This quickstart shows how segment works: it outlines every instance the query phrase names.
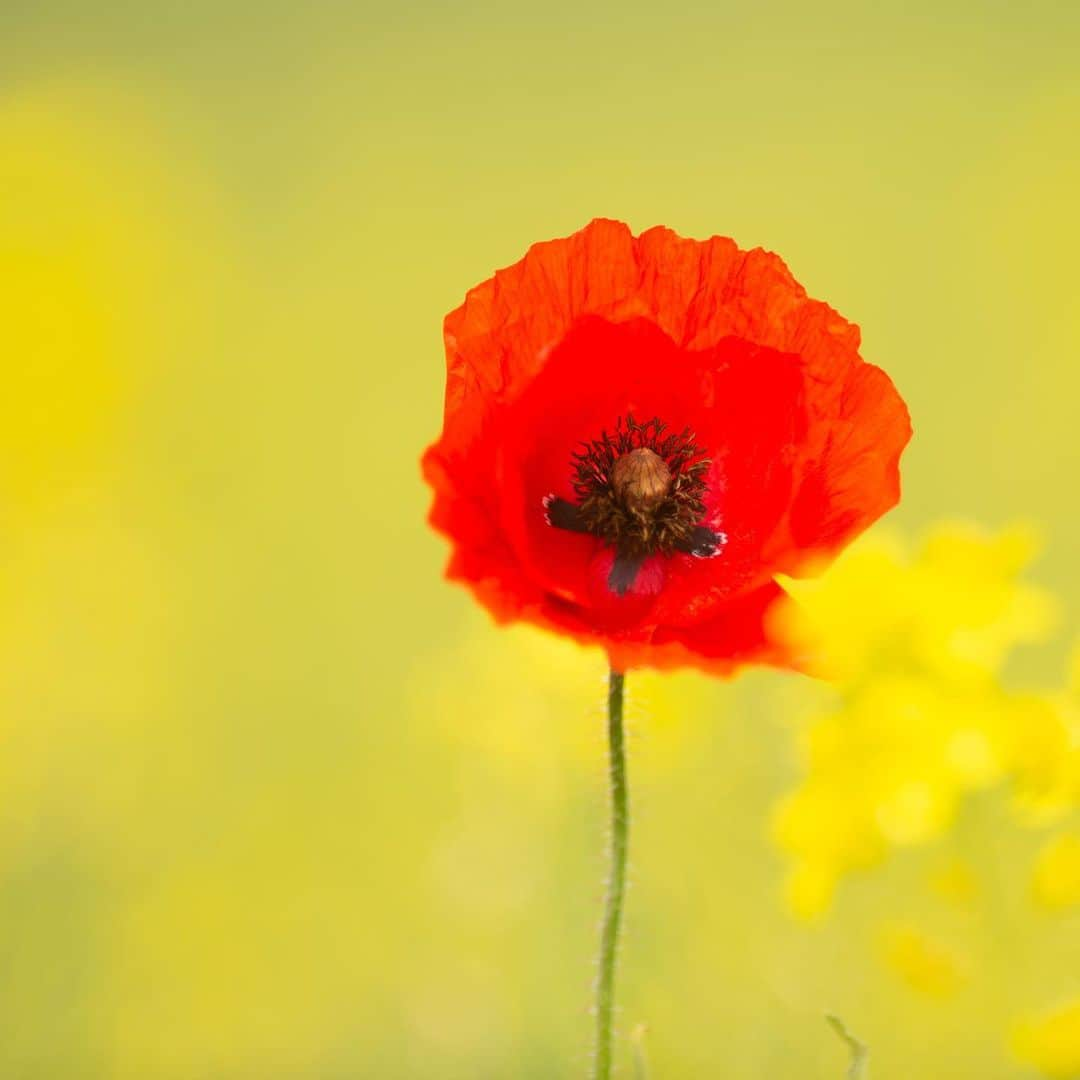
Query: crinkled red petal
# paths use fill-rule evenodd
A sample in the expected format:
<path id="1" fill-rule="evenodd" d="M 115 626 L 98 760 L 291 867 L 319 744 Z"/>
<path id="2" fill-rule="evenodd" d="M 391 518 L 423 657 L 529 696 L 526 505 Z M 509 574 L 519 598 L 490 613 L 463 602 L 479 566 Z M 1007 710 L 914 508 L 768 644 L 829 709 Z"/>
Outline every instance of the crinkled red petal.
<path id="1" fill-rule="evenodd" d="M 759 248 L 745 253 L 724 237 L 697 243 L 658 227 L 635 238 L 622 223 L 599 219 L 569 238 L 535 245 L 520 262 L 473 289 L 445 323 L 448 370 L 444 432 L 423 459 L 425 474 L 436 493 L 430 520 L 456 544 L 449 574 L 466 582 L 499 619 L 524 618 L 606 646 L 623 666 L 695 663 L 713 670 L 753 657 L 782 662 L 750 629 L 755 609 L 748 598 L 767 596 L 775 572 L 798 573 L 820 564 L 895 503 L 899 495 L 898 459 L 911 431 L 906 409 L 887 376 L 859 358 L 859 330 L 825 304 L 809 299 L 778 257 Z M 663 561 L 663 586 L 615 600 L 603 584 L 597 540 L 547 527 L 539 500 L 549 491 L 570 498 L 569 452 L 630 411 L 641 420 L 659 416 L 673 428 L 689 425 L 712 458 L 708 523 L 728 534 L 728 545 L 714 560 L 675 555 Z"/>

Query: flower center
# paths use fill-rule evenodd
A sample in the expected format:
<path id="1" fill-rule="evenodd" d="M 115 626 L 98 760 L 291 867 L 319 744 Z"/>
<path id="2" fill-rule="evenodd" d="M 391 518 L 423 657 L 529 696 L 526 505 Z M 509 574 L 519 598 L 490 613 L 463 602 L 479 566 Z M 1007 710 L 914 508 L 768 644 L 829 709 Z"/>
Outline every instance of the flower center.
<path id="1" fill-rule="evenodd" d="M 543 501 L 546 519 L 554 527 L 593 535 L 614 549 L 616 558 L 608 585 L 620 596 L 629 589 L 643 560 L 653 554 L 672 555 L 678 552 L 707 558 L 718 553 L 726 538 L 701 523 L 704 514 L 705 476 L 710 464 L 689 428 L 672 434 L 658 417 L 640 424 L 632 416 L 620 417 L 613 434 L 603 430 L 599 438 L 585 442 L 571 460 L 576 504 L 549 494 Z"/>
<path id="2" fill-rule="evenodd" d="M 666 496 L 671 485 L 672 473 L 666 462 L 654 451 L 646 447 L 640 447 L 620 456 L 615 462 L 612 471 L 612 487 L 615 495 L 630 512 L 648 514 L 659 505 Z"/>
<path id="3" fill-rule="evenodd" d="M 689 428 L 680 433 L 668 433 L 665 424 L 658 417 L 641 424 L 630 416 L 618 420 L 614 434 L 603 431 L 599 439 L 588 441 L 574 457 L 574 489 L 578 497 L 580 514 L 588 531 L 611 545 L 621 554 L 643 557 L 657 552 L 669 554 L 689 537 L 703 514 L 704 475 L 708 465 Z"/>

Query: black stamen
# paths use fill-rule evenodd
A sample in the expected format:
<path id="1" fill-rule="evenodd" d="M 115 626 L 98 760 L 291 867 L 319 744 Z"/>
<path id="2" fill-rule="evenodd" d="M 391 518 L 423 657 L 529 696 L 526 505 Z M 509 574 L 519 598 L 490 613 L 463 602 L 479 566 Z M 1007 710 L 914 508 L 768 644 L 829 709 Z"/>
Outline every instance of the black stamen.
<path id="1" fill-rule="evenodd" d="M 613 431 L 602 430 L 599 438 L 584 442 L 571 456 L 571 480 L 576 498 L 573 502 L 551 493 L 543 498 L 545 520 L 555 528 L 592 535 L 616 552 L 607 583 L 612 592 L 623 597 L 633 587 L 643 561 L 653 555 L 669 556 L 679 552 L 704 559 L 719 554 L 727 540 L 724 534 L 699 523 L 705 514 L 706 477 L 710 464 L 691 429 L 671 430 L 657 417 L 641 423 L 632 416 L 619 417 Z"/>
<path id="2" fill-rule="evenodd" d="M 680 541 L 685 541 L 704 513 L 705 474 L 709 465 L 690 428 L 672 432 L 659 417 L 640 423 L 632 415 L 618 418 L 613 432 L 602 430 L 599 438 L 585 443 L 572 457 L 573 484 L 579 509 L 588 531 L 618 550 L 630 554 L 672 554 Z M 648 508 L 628 503 L 621 497 L 615 473 L 616 462 L 642 449 L 650 450 L 662 460 L 671 478 L 667 495 Z"/>

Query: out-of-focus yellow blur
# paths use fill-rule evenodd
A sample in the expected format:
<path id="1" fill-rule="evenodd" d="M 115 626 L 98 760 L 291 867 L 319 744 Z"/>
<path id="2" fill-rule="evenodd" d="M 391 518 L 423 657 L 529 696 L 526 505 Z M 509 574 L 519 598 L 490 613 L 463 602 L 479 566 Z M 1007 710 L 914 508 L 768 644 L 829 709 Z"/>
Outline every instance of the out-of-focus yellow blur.
<path id="1" fill-rule="evenodd" d="M 528 630 L 497 631 L 439 576 L 445 548 L 426 528 L 416 456 L 440 423 L 442 316 L 470 286 L 541 238 L 566 234 L 599 214 L 777 249 L 809 289 L 863 326 L 865 356 L 887 368 L 907 398 L 917 427 L 893 528 L 915 535 L 942 518 L 981 521 L 984 547 L 937 550 L 920 612 L 970 611 L 970 621 L 926 621 L 918 677 L 826 690 L 798 677 L 756 672 L 728 685 L 693 676 L 632 676 L 633 878 L 621 986 L 623 1034 L 639 1024 L 654 1077 L 840 1078 L 846 1051 L 821 1018 L 834 1011 L 871 1047 L 876 1080 L 1080 1075 L 1080 828 L 1072 795 L 1035 799 L 1075 753 L 1077 687 L 1064 674 L 1080 611 L 1077 402 L 1080 398 L 1079 7 L 1062 3 L 624 5 L 128 4 L 54 0 L 0 11 L 0 1076 L 141 1079 L 331 1077 L 548 1080 L 585 1074 L 604 824 L 601 658 Z M 859 625 L 874 633 L 902 572 L 872 544 L 837 573 L 820 609 L 835 629 L 847 571 L 859 579 Z M 1011 520 L 1031 522 L 1045 546 L 1033 569 L 991 539 Z M 940 655 L 985 665 L 958 718 L 956 670 L 933 667 Z M 1030 710 L 1031 725 L 1005 723 L 988 700 Z"/>

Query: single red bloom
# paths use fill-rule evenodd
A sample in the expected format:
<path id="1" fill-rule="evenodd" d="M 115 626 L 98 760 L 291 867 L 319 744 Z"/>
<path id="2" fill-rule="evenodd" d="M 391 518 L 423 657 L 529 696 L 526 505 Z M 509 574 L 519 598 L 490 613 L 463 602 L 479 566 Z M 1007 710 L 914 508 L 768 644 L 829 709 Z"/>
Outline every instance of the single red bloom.
<path id="1" fill-rule="evenodd" d="M 634 237 L 623 223 L 599 219 L 567 238 L 534 245 L 522 260 L 474 288 L 444 322 L 448 369 L 443 434 L 424 454 L 423 471 L 435 494 L 429 521 L 454 543 L 446 576 L 465 583 L 499 621 L 525 620 L 606 648 L 614 668 L 694 666 L 724 674 L 747 662 L 794 663 L 767 631 L 766 611 L 781 592 L 774 575 L 812 573 L 899 499 L 898 459 L 912 432 L 907 409 L 886 374 L 859 358 L 859 329 L 822 302 L 809 299 L 778 256 L 760 249 L 743 252 L 730 239 L 689 240 L 659 226 Z"/>

